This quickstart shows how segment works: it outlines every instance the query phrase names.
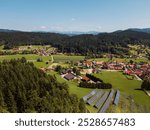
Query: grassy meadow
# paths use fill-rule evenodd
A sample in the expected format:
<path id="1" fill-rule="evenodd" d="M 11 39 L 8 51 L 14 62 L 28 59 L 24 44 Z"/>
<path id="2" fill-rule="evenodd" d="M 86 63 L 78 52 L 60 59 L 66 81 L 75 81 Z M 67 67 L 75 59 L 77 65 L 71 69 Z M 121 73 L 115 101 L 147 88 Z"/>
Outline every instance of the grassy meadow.
<path id="1" fill-rule="evenodd" d="M 76 62 L 77 61 L 84 60 L 85 57 L 83 56 L 69 56 L 65 55 L 61 54 L 63 55 L 53 55 L 54 59 L 54 62 L 72 62 L 70 61 Z"/>

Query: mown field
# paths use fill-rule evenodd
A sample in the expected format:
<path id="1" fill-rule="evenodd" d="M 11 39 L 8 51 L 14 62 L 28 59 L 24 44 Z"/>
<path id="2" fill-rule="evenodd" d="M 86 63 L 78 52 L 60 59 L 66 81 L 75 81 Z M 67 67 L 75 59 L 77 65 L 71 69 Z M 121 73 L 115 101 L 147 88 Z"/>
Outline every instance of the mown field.
<path id="1" fill-rule="evenodd" d="M 50 63 L 48 64 L 46 64 L 47 61 L 51 62 L 51 57 L 50 56 L 46 56 L 44 57 L 34 54 L 18 54 L 14 55 L 4 55 L 0 56 L 0 61 L 6 60 L 17 59 L 22 59 L 20 58 L 25 57 L 29 62 L 33 62 L 35 65 L 35 66 L 39 68 L 44 67 L 48 67 Z M 39 58 L 43 60 L 43 62 L 37 62 L 37 58 L 38 60 Z"/>
<path id="2" fill-rule="evenodd" d="M 50 56 L 41 56 L 34 54 L 18 54 L 14 55 L 4 55 L 0 56 L 0 61 L 6 60 L 17 59 L 22 59 L 20 58 L 25 57 L 28 61 L 32 62 L 39 68 L 43 67 L 46 68 L 50 65 L 51 65 L 52 57 Z M 64 65 L 64 66 L 68 66 L 68 64 L 63 64 L 66 63 L 75 62 L 81 60 L 85 59 L 84 58 L 84 56 L 74 56 L 58 55 L 53 55 L 54 63 L 60 63 Z M 38 60 L 39 58 L 43 60 L 43 62 L 37 62 L 37 58 Z M 46 64 L 46 62 L 49 62 L 49 64 Z"/>
<path id="3" fill-rule="evenodd" d="M 73 61 L 74 62 L 82 60 L 84 60 L 85 57 L 83 56 L 69 56 L 65 55 L 61 54 L 63 55 L 53 55 L 54 59 L 54 62 L 72 62 Z"/>

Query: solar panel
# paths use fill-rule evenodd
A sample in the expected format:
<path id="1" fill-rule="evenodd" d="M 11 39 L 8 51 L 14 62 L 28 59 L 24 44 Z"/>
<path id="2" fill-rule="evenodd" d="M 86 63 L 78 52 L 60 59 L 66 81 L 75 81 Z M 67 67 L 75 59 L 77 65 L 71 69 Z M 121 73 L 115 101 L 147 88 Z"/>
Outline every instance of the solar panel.
<path id="1" fill-rule="evenodd" d="M 83 97 L 83 101 L 85 102 L 94 95 L 96 94 L 97 90 L 98 89 L 95 89 L 87 95 Z"/>
<path id="2" fill-rule="evenodd" d="M 120 92 L 121 91 L 117 90 L 116 95 L 114 100 L 114 104 L 117 105 L 118 105 L 119 102 Z"/>
<path id="3" fill-rule="evenodd" d="M 101 98 L 94 106 L 94 107 L 98 108 L 104 103 L 107 98 L 109 93 L 107 92 L 105 92 Z"/>
<path id="4" fill-rule="evenodd" d="M 102 113 L 104 113 L 107 109 L 108 108 L 114 93 L 114 90 L 112 89 L 106 101 L 99 111 L 97 112 Z"/>
<path id="5" fill-rule="evenodd" d="M 101 91 L 97 92 L 97 94 L 90 99 L 89 99 L 87 103 L 90 105 L 96 101 L 103 93 L 102 89 Z"/>

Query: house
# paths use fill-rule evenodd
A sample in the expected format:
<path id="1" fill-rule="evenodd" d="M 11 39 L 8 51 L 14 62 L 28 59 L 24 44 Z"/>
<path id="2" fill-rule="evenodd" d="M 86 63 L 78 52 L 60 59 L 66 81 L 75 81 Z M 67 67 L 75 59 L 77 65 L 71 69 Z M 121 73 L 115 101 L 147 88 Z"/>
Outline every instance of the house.
<path id="1" fill-rule="evenodd" d="M 133 72 L 130 70 L 125 70 L 125 72 L 124 73 L 128 75 L 131 75 Z"/>
<path id="2" fill-rule="evenodd" d="M 144 71 L 139 70 L 135 70 L 134 72 L 137 76 L 141 76 L 143 72 Z"/>
<path id="3" fill-rule="evenodd" d="M 84 75 L 85 74 L 91 74 L 93 70 L 94 69 L 83 69 L 80 73 Z"/>
<path id="4" fill-rule="evenodd" d="M 91 80 L 86 76 L 83 76 L 81 79 L 82 81 L 86 81 L 87 82 Z"/>
<path id="5" fill-rule="evenodd" d="M 92 67 L 93 64 L 92 61 L 84 61 L 83 65 L 88 68 L 91 67 Z"/>
<path id="6" fill-rule="evenodd" d="M 103 65 L 104 63 L 104 61 L 98 61 L 97 60 L 96 65 Z"/>
<path id="7" fill-rule="evenodd" d="M 71 80 L 75 78 L 75 75 L 71 73 L 69 73 L 65 75 L 64 78 L 68 80 Z"/>

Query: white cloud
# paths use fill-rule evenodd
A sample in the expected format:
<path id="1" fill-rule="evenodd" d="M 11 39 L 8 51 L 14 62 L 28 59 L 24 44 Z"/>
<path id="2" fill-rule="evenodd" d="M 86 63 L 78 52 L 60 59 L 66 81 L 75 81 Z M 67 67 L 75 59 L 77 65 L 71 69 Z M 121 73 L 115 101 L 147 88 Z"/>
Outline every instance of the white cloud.
<path id="1" fill-rule="evenodd" d="M 41 29 L 46 29 L 48 27 L 44 26 L 40 26 Z"/>

